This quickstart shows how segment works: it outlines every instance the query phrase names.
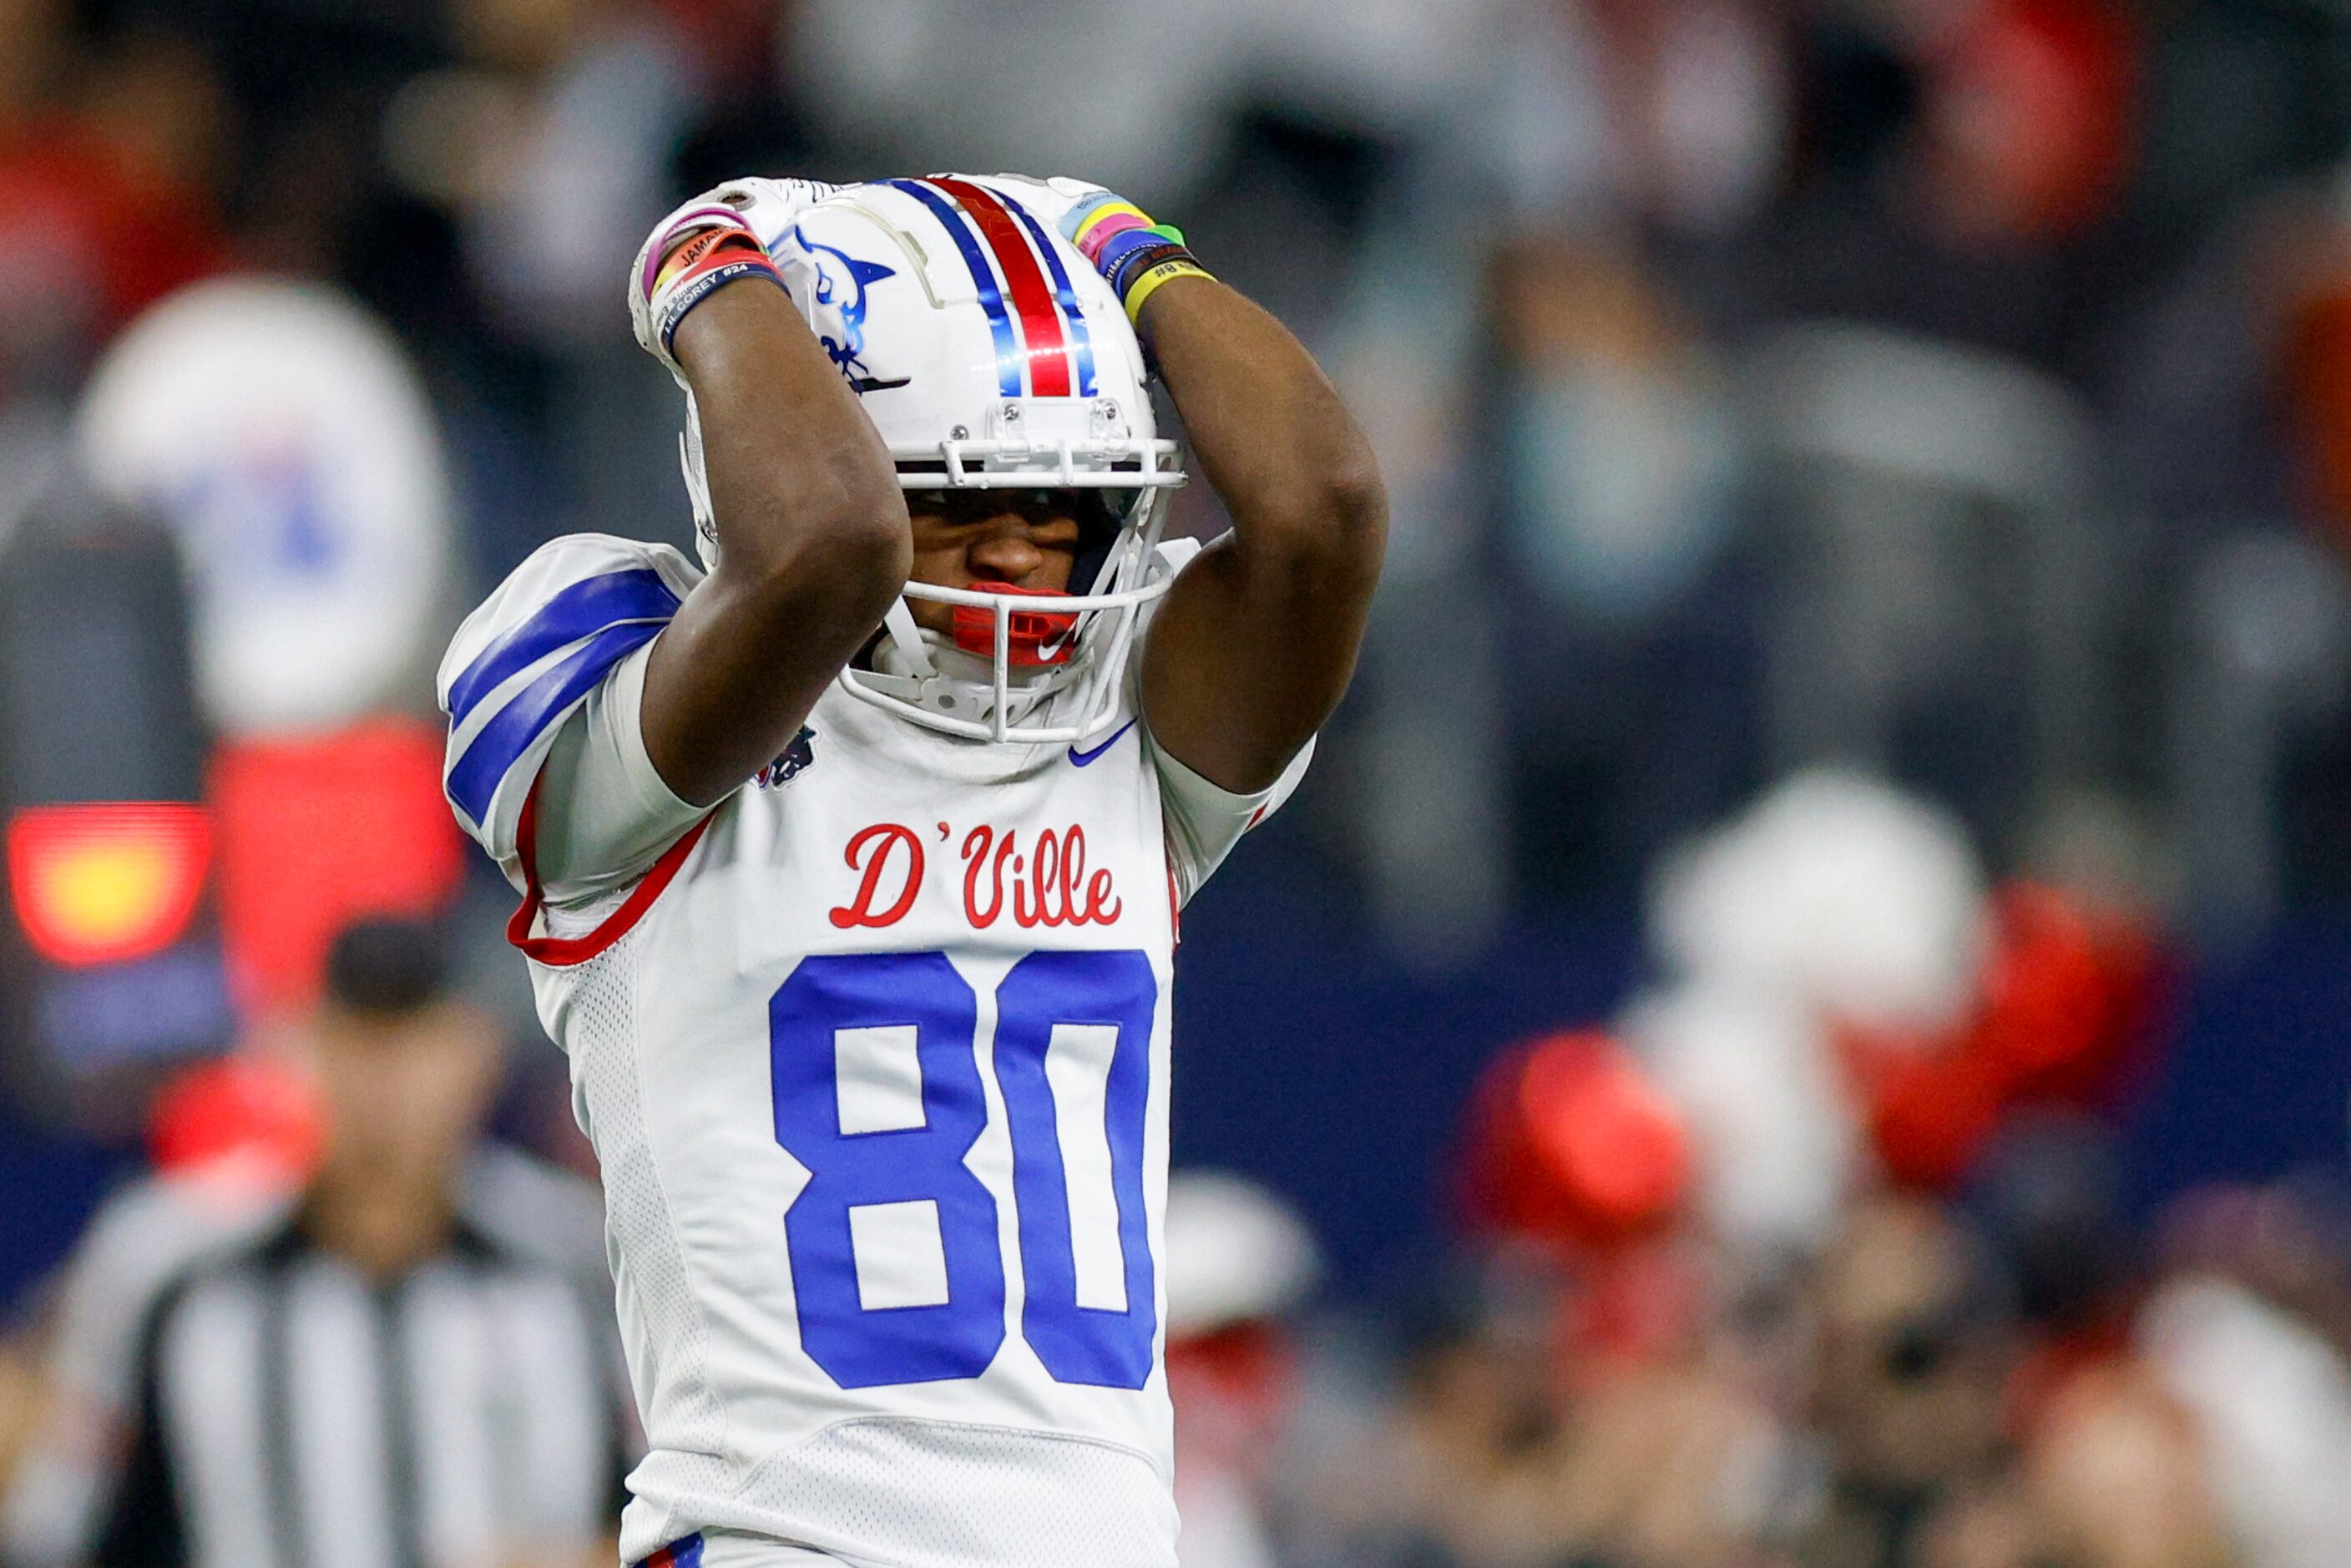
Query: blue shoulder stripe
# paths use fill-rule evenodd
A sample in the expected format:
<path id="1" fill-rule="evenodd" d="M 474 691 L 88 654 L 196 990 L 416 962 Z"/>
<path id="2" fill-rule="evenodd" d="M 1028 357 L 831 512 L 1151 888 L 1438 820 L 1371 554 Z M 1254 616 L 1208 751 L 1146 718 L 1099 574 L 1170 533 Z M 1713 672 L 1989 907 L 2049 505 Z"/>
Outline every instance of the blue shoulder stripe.
<path id="1" fill-rule="evenodd" d="M 449 798 L 475 824 L 482 824 L 498 785 L 543 731 L 608 674 L 616 664 L 662 632 L 665 622 L 638 621 L 611 625 L 529 684 L 486 725 L 449 772 L 446 789 Z"/>
<path id="2" fill-rule="evenodd" d="M 451 724 L 456 726 L 497 686 L 553 652 L 622 622 L 665 622 L 679 609 L 679 599 L 652 569 L 639 569 L 599 575 L 573 583 L 549 598 L 533 615 L 493 642 L 454 682 L 447 699 Z"/>

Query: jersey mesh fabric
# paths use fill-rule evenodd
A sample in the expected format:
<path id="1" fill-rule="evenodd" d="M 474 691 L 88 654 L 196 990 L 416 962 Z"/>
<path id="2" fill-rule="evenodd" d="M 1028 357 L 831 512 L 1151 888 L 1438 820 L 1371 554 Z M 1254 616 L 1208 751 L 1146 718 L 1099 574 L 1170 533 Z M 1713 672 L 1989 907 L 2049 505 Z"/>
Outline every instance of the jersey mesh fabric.
<path id="1" fill-rule="evenodd" d="M 854 1568 L 834 1555 L 778 1543 L 765 1537 L 726 1531 L 704 1531 L 700 1568 Z"/>
<path id="2" fill-rule="evenodd" d="M 642 1559 L 687 1530 L 716 1521 L 841 1553 L 864 1568 L 1173 1568 L 1165 1548 L 1175 1533 L 1166 1484 L 1144 1455 L 1098 1442 L 991 1427 L 885 1417 L 842 1423 L 746 1471 L 729 1452 L 725 1408 L 705 1373 L 707 1330 L 692 1291 L 644 1122 L 636 998 L 640 934 L 633 931 L 605 953 L 569 971 L 572 1078 L 601 1162 L 610 1214 L 631 1230 L 615 1253 L 616 1293 L 633 1358 L 638 1388 L 674 1388 L 673 1410 L 644 1413 L 648 1427 L 675 1433 L 636 1469 L 621 1542 L 624 1560 Z M 932 1492 L 933 1508 L 909 1509 L 901 1478 L 909 1473 L 967 1478 Z"/>
<path id="3" fill-rule="evenodd" d="M 879 1417 L 841 1423 L 770 1461 L 755 1473 L 740 1497 L 748 1513 L 769 1516 L 778 1531 L 878 1568 L 1174 1568 L 1165 1548 L 1176 1533 L 1167 1488 L 1145 1457 L 1108 1444 L 1033 1432 L 932 1420 Z M 910 1472 L 959 1479 L 930 1491 L 930 1508 L 908 1508 L 905 1490 L 893 1478 Z"/>
<path id="4" fill-rule="evenodd" d="M 674 1388 L 674 1410 L 643 1412 L 647 1427 L 678 1432 L 671 1446 L 653 1451 L 630 1479 L 635 1497 L 623 1521 L 622 1555 L 632 1562 L 661 1548 L 677 1531 L 675 1508 L 682 1496 L 722 1495 L 733 1489 L 734 1471 L 725 1459 L 726 1414 L 705 1375 L 707 1330 L 692 1291 L 644 1122 L 636 1020 L 636 971 L 641 944 L 634 933 L 570 972 L 571 1074 L 586 1129 L 598 1149 L 611 1226 L 629 1223 L 632 1233 L 611 1244 L 617 1298 L 637 1389 Z"/>

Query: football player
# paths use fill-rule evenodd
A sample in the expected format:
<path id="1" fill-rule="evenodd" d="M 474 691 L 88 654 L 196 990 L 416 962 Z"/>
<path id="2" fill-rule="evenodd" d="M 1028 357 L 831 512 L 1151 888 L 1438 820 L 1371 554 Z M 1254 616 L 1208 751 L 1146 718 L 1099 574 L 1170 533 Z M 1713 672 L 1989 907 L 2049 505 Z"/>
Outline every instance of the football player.
<path id="1" fill-rule="evenodd" d="M 687 390 L 683 453 L 703 559 L 612 537 L 559 538 L 525 562 L 462 627 L 439 674 L 453 807 L 524 895 L 509 934 L 528 956 L 542 1020 L 569 1056 L 577 1114 L 601 1156 L 618 1306 L 650 1445 L 623 1521 L 623 1553 L 657 1568 L 845 1563 L 865 1568 L 1172 1568 L 1171 1417 L 1162 1358 L 1171 966 L 1178 912 L 1240 836 L 1286 798 L 1351 674 L 1383 550 L 1385 501 L 1364 436 L 1307 352 L 1274 319 L 1208 275 L 1175 230 L 1081 183 L 940 175 L 845 187 L 753 178 L 720 187 L 658 225 L 629 277 L 636 335 Z M 1160 537 L 1178 452 L 1155 431 L 1147 374 L 1162 379 L 1234 530 L 1205 548 Z"/>

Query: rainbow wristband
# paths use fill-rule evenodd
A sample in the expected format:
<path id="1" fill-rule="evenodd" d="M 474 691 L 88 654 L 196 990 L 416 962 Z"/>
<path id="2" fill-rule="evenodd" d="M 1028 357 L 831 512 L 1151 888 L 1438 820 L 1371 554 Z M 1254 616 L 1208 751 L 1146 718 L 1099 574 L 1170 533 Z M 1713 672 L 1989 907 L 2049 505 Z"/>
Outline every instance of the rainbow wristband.
<path id="1" fill-rule="evenodd" d="M 1131 322 L 1137 321 L 1144 304 L 1161 286 L 1181 277 L 1212 277 L 1187 247 L 1181 231 L 1172 225 L 1154 225 L 1137 207 L 1116 197 L 1105 197 L 1081 214 L 1071 234 L 1072 244 L 1113 287 Z"/>

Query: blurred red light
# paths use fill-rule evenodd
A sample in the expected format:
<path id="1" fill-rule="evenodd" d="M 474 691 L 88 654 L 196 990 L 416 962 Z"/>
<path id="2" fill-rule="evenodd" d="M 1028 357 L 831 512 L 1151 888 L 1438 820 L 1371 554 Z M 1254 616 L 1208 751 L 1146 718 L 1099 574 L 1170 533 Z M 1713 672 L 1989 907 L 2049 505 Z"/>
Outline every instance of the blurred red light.
<path id="1" fill-rule="evenodd" d="M 212 852 L 211 821 L 200 806 L 162 802 L 99 802 L 33 807 L 18 810 L 6 830 L 10 883 L 16 918 L 31 946 L 50 962 L 78 967 L 137 959 L 159 952 L 183 935 L 201 895 Z"/>

